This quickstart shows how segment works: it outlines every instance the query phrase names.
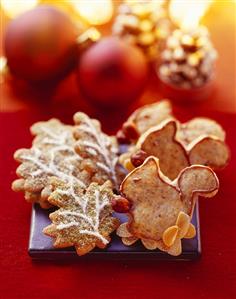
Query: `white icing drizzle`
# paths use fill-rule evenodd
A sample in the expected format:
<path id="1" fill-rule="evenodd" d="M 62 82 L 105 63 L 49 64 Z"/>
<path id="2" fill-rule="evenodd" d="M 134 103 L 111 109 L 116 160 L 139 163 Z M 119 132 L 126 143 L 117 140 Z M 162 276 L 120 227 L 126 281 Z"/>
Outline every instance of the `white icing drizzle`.
<path id="1" fill-rule="evenodd" d="M 81 230 L 80 232 L 81 234 L 85 234 L 97 237 L 98 238 L 105 244 L 108 244 L 109 243 L 107 239 L 103 237 L 100 233 L 93 232 L 88 230 Z"/>
<path id="2" fill-rule="evenodd" d="M 67 195 L 69 197 L 71 195 L 73 199 L 74 203 L 78 204 L 82 209 L 84 213 L 86 212 L 87 200 L 88 199 L 81 198 L 75 193 L 74 188 L 73 178 L 70 179 L 68 186 L 69 184 L 69 188 L 67 190 L 63 190 L 58 188 L 57 191 L 60 195 Z"/>
<path id="3" fill-rule="evenodd" d="M 43 138 L 43 143 L 46 144 L 58 145 L 62 145 L 66 143 L 66 139 L 70 137 L 71 133 L 70 135 L 68 131 L 64 131 L 60 130 L 57 135 L 51 130 L 44 126 L 45 127 L 41 127 L 42 131 L 47 135 Z"/>
<path id="4" fill-rule="evenodd" d="M 22 156 L 22 158 L 23 160 L 31 162 L 39 168 L 34 172 L 31 173 L 31 176 L 34 177 L 38 176 L 43 173 L 45 173 L 52 176 L 55 176 L 66 182 L 69 182 L 71 178 L 83 188 L 86 188 L 86 186 L 82 181 L 75 177 L 72 177 L 72 174 L 72 173 L 67 174 L 59 170 L 58 169 L 56 165 L 54 163 L 54 154 L 52 153 L 49 165 L 43 164 L 37 157 L 31 156 L 31 157 L 27 155 L 28 156 Z"/>
<path id="5" fill-rule="evenodd" d="M 64 211 L 62 212 L 58 212 L 58 215 L 67 216 L 75 216 L 81 218 L 87 222 L 93 227 L 93 222 L 91 220 L 91 218 L 90 218 L 85 215 L 78 212 Z M 63 227 L 63 224 L 60 225 Z"/>
<path id="6" fill-rule="evenodd" d="M 90 155 L 95 156 L 97 155 L 97 153 L 94 149 L 90 148 L 87 148 L 87 151 Z"/>
<path id="7" fill-rule="evenodd" d="M 91 148 L 98 152 L 99 154 L 103 155 L 103 153 L 101 147 L 94 143 L 89 141 L 85 141 L 79 140 L 78 143 L 83 145 L 89 148 Z"/>
<path id="8" fill-rule="evenodd" d="M 65 208 L 61 208 L 57 211 L 58 215 L 62 216 L 65 222 L 57 225 L 55 229 L 60 230 L 67 229 L 74 226 L 78 227 L 79 233 L 93 236 L 101 240 L 105 245 L 109 241 L 101 235 L 99 231 L 100 217 L 101 212 L 107 204 L 109 206 L 109 200 L 107 196 L 102 196 L 99 190 L 95 190 L 92 198 L 85 195 L 80 195 L 76 194 L 75 187 L 78 185 L 85 189 L 86 187 L 85 183 L 73 175 L 74 168 L 73 163 L 82 159 L 74 150 L 74 144 L 70 145 L 70 139 L 73 138 L 70 131 L 60 131 L 56 134 L 51 130 L 45 126 L 40 128 L 45 134 L 40 143 L 40 145 L 44 144 L 51 145 L 51 147 L 45 149 L 45 153 L 42 147 L 33 146 L 29 153 L 21 156 L 22 160 L 30 162 L 38 168 L 31 173 L 32 177 L 37 177 L 44 173 L 57 177 L 66 183 L 66 189 L 61 189 L 59 185 L 55 191 L 59 195 L 67 197 L 67 205 L 73 204 L 73 208 L 79 207 L 79 211 L 70 211 Z M 87 126 L 83 125 L 79 128 L 88 133 L 97 141 L 97 144 L 89 141 L 83 141 L 83 145 L 85 146 L 88 153 L 93 156 L 100 154 L 105 163 L 97 162 L 97 166 L 111 176 L 115 182 L 115 173 L 114 171 L 115 159 L 109 159 L 109 153 L 106 146 L 111 146 L 111 144 L 104 134 L 99 134 L 89 122 L 86 122 Z M 64 157 L 63 172 L 60 168 L 60 165 L 57 165 L 55 161 L 58 153 L 63 151 L 70 152 Z M 94 211 L 89 216 L 88 212 L 88 206 L 94 199 Z M 47 156 L 47 162 L 43 161 L 43 156 Z M 83 230 L 81 227 L 81 222 L 83 222 Z"/>
<path id="9" fill-rule="evenodd" d="M 110 171 L 110 169 L 104 164 L 100 162 L 97 162 L 96 165 L 100 168 L 104 170 L 105 172 L 109 173 Z"/>
<path id="10" fill-rule="evenodd" d="M 78 202 L 78 196 L 73 192 L 72 194 L 70 189 L 66 190 L 61 190 L 64 194 L 68 196 L 73 201 L 81 204 L 86 203 L 81 206 L 83 213 L 75 211 L 63 210 L 65 211 L 58 211 L 58 216 L 65 216 L 65 219 L 67 222 L 70 216 L 73 219 L 69 222 L 59 224 L 56 226 L 57 230 L 61 230 L 69 228 L 75 226 L 79 228 L 81 225 L 81 220 L 84 220 L 87 224 L 87 229 L 79 229 L 79 234 L 85 234 L 99 238 L 104 244 L 108 243 L 107 239 L 102 236 L 99 232 L 100 214 L 104 207 L 109 204 L 109 200 L 107 196 L 102 197 L 99 190 L 95 190 L 94 195 L 93 193 L 93 198 L 95 202 L 95 206 L 94 210 L 95 214 L 92 216 L 86 214 L 87 205 L 89 200 L 86 200 L 87 196 L 82 197 Z M 91 204 L 91 198 L 90 201 Z"/>
<path id="11" fill-rule="evenodd" d="M 79 161 L 82 159 L 74 150 L 74 143 L 70 144 L 70 139 L 73 138 L 70 130 L 59 130 L 56 133 L 46 126 L 42 126 L 40 130 L 45 134 L 39 144 L 35 144 L 28 153 L 21 156 L 21 159 L 32 163 L 37 169 L 31 173 L 32 177 L 37 177 L 44 173 L 53 176 L 57 177 L 66 183 L 67 188 L 66 190 L 62 189 L 58 186 L 55 192 L 62 196 L 66 196 L 68 205 L 72 203 L 75 209 L 79 206 L 79 211 L 69 211 L 62 208 L 58 211 L 59 215 L 63 217 L 65 223 L 61 223 L 56 226 L 57 230 L 62 230 L 74 226 L 78 227 L 80 234 L 86 234 L 100 239 L 105 245 L 109 241 L 101 235 L 99 231 L 100 218 L 101 212 L 105 206 L 109 204 L 109 200 L 107 196 L 101 196 L 100 191 L 99 190 L 95 190 L 92 198 L 85 195 L 80 195 L 76 194 L 75 187 L 78 185 L 85 189 L 86 187 L 85 183 L 74 176 L 73 175 L 74 168 L 73 163 Z M 94 126 L 88 120 L 85 125 L 80 126 L 79 129 L 90 134 L 91 136 L 96 142 L 87 141 L 85 140 L 82 144 L 86 147 L 86 151 L 93 156 L 101 156 L 96 165 L 111 177 L 116 183 L 114 167 L 116 160 L 111 158 L 107 147 L 112 146 L 105 134 L 97 132 Z M 65 156 L 63 165 L 57 165 L 56 159 L 59 152 L 68 152 Z M 90 216 L 87 209 L 94 199 L 94 212 L 93 210 Z M 42 146 L 42 144 L 49 145 L 45 150 Z M 43 157 L 47 157 L 47 162 L 43 161 Z M 83 225 L 81 228 L 81 221 Z"/>
<path id="12" fill-rule="evenodd" d="M 82 144 L 81 145 L 86 147 L 86 151 L 92 155 L 93 156 L 95 156 L 95 150 L 99 155 L 100 153 L 101 159 L 103 161 L 98 161 L 96 164 L 98 168 L 99 168 L 107 174 L 116 185 L 117 183 L 115 172 L 115 166 L 117 162 L 118 157 L 112 158 L 110 154 L 112 153 L 113 154 L 117 153 L 117 152 L 109 139 L 105 134 L 97 132 L 91 120 L 84 120 L 84 123 L 78 126 L 78 130 L 79 130 L 88 134 L 94 139 L 95 139 L 96 143 L 91 141 L 83 140 L 78 140 L 78 144 Z M 111 151 L 110 151 L 106 148 L 111 147 Z"/>
<path id="13" fill-rule="evenodd" d="M 72 138 L 71 132 L 61 130 L 56 134 L 51 130 L 45 126 L 40 129 L 45 133 L 45 137 L 42 139 L 40 144 L 45 144 L 52 145 L 51 149 L 46 149 L 46 154 L 50 154 L 50 158 L 48 163 L 43 162 L 40 160 L 42 155 L 44 155 L 42 148 L 38 148 L 36 144 L 32 148 L 32 155 L 23 155 L 21 158 L 26 161 L 30 162 L 37 166 L 38 169 L 32 172 L 31 175 L 34 178 L 41 175 L 41 174 L 45 173 L 51 176 L 55 176 L 59 178 L 65 182 L 69 182 L 72 184 L 76 183 L 83 188 L 87 188 L 83 181 L 72 175 L 74 168 L 73 163 L 74 163 L 83 159 L 75 152 L 73 145 L 68 145 L 68 139 Z M 71 153 L 64 157 L 64 171 L 61 171 L 55 161 L 56 155 L 60 152 L 64 151 Z"/>

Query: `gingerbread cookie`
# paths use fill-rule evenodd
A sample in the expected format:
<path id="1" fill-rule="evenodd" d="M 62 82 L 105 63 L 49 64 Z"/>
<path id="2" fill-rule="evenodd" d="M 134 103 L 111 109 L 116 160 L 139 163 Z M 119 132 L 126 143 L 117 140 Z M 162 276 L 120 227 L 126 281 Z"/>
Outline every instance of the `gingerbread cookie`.
<path id="1" fill-rule="evenodd" d="M 146 248 L 151 249 L 159 249 L 167 252 L 172 255 L 178 255 L 182 252 L 180 239 L 194 237 L 195 233 L 195 229 L 190 222 L 196 201 L 199 195 L 202 197 L 213 197 L 217 192 L 219 187 L 219 183 L 216 175 L 210 168 L 198 165 L 191 166 L 183 169 L 175 181 L 171 181 L 161 172 L 158 159 L 152 156 L 146 159 L 144 163 L 127 175 L 120 188 L 121 194 L 124 198 L 116 197 L 117 203 L 125 198 L 130 204 L 128 213 L 129 221 L 121 225 L 116 233 L 121 237 L 124 244 L 130 245 L 140 239 Z M 115 211 L 117 204 L 113 203 Z"/>
<path id="2" fill-rule="evenodd" d="M 121 164 L 129 170 L 132 170 L 132 167 L 136 167 L 142 164 L 145 159 L 149 156 L 154 156 L 159 159 L 162 172 L 171 179 L 175 179 L 177 177 L 181 170 L 190 165 L 197 164 L 208 166 L 215 170 L 218 170 L 224 167 L 227 163 L 229 159 L 229 152 L 228 148 L 224 142 L 216 137 L 203 135 L 196 139 L 186 146 L 177 138 L 180 125 L 176 120 L 168 120 L 161 123 L 161 125 L 154 127 L 150 129 L 140 137 L 135 147 L 129 152 L 120 157 Z"/>
<path id="3" fill-rule="evenodd" d="M 139 137 L 141 135 L 145 132 L 150 128 L 157 125 L 168 118 L 172 117 L 172 110 L 170 102 L 167 100 L 162 100 L 162 101 L 155 103 L 143 106 L 133 112 L 126 122 L 123 125 L 121 130 L 117 134 L 117 138 L 120 143 L 132 143 L 136 141 Z"/>
<path id="4" fill-rule="evenodd" d="M 55 248 L 61 248 L 75 246 L 78 255 L 84 255 L 96 247 L 105 248 L 110 241 L 110 235 L 119 225 L 119 219 L 112 217 L 112 212 L 110 200 L 113 195 L 111 182 L 108 181 L 102 185 L 98 185 L 97 183 L 91 183 L 86 191 L 81 189 L 79 185 L 61 182 L 56 178 L 52 183 L 54 191 L 48 199 L 51 204 L 59 207 L 58 210 L 50 214 L 50 217 L 52 224 L 46 227 L 43 231 L 45 234 L 55 239 L 54 244 Z"/>
<path id="5" fill-rule="evenodd" d="M 115 138 L 110 137 L 102 132 L 100 122 L 94 119 L 90 119 L 87 115 L 81 112 L 79 112 L 74 115 L 75 128 L 74 131 L 74 136 L 76 140 L 75 149 L 79 156 L 83 159 L 81 163 L 82 167 L 89 170 L 90 172 L 94 173 L 94 177 L 93 181 L 95 181 L 99 183 L 103 183 L 107 180 L 111 180 L 114 187 L 118 189 L 118 171 L 117 167 L 118 157 L 117 158 L 118 150 L 118 146 Z"/>

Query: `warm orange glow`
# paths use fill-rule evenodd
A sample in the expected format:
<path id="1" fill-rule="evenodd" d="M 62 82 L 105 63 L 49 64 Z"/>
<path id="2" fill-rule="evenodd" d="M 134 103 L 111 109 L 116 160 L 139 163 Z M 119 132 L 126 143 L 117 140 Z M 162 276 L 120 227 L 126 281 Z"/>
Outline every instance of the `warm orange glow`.
<path id="1" fill-rule="evenodd" d="M 188 30 L 194 29 L 194 28 L 198 27 L 200 20 L 209 8 L 212 2 L 212 0 L 171 0 L 169 7 L 169 12 L 171 17 L 173 21 L 183 29 Z"/>
<path id="2" fill-rule="evenodd" d="M 8 70 L 7 65 L 7 59 L 3 56 L 1 56 L 0 59 L 0 83 L 1 85 L 4 81 L 4 78 L 7 73 Z"/>
<path id="3" fill-rule="evenodd" d="M 91 0 L 70 0 L 71 3 L 78 12 L 81 17 L 90 24 L 93 25 L 100 25 L 109 22 L 112 17 L 113 13 L 113 4 L 111 0 L 95 0 L 97 1 Z"/>
<path id="4" fill-rule="evenodd" d="M 1 0 L 1 7 L 4 11 L 4 12 L 8 17 L 13 18 L 18 15 L 28 10 L 33 8 L 38 4 L 38 0 Z"/>
<path id="5" fill-rule="evenodd" d="M 145 5 L 154 9 L 157 8 L 158 8 L 166 1 L 164 0 L 150 0 L 146 1 L 142 0 L 125 0 L 124 2 L 130 5 Z"/>

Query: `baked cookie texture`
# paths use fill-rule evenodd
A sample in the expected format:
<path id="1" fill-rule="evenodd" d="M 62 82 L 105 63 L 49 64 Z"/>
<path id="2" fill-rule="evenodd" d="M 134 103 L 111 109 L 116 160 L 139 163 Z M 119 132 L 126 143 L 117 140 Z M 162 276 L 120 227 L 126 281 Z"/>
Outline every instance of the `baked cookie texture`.
<path id="1" fill-rule="evenodd" d="M 78 255 L 84 255 L 96 247 L 105 248 L 110 241 L 110 235 L 119 225 L 119 220 L 112 216 L 112 210 L 110 200 L 114 195 L 112 191 L 112 184 L 108 181 L 101 185 L 96 184 L 98 183 L 91 183 L 86 190 L 82 190 L 78 185 L 72 183 L 65 183 L 55 179 L 53 183 L 54 189 L 55 190 L 48 199 L 51 204 L 59 207 L 59 209 L 48 216 L 52 220 L 52 224 L 46 227 L 43 231 L 45 234 L 55 239 L 54 243 L 54 247 L 59 248 L 74 246 Z"/>
<path id="2" fill-rule="evenodd" d="M 135 146 L 129 148 L 129 152 L 120 156 L 120 161 L 127 170 L 131 170 L 135 167 L 141 165 L 148 156 L 154 156 L 159 159 L 162 172 L 171 179 L 175 179 L 177 177 L 181 170 L 190 165 L 198 164 L 208 166 L 217 171 L 225 167 L 229 160 L 230 155 L 228 147 L 224 141 L 225 135 L 218 125 L 213 125 L 207 130 L 205 125 L 197 125 L 198 129 L 194 133 L 192 127 L 194 123 L 198 123 L 199 120 L 195 119 L 186 124 L 182 125 L 176 120 L 172 119 L 168 119 L 157 126 L 151 128 L 141 135 Z M 208 135 L 210 131 L 212 135 Z M 187 128 L 189 124 L 190 129 Z M 217 134 L 218 136 L 214 135 L 213 133 Z"/>
<path id="3" fill-rule="evenodd" d="M 113 137 L 111 137 L 102 132 L 100 122 L 94 119 L 90 119 L 87 115 L 81 112 L 79 112 L 74 115 L 75 128 L 74 126 L 74 136 L 76 141 L 75 146 L 75 150 L 78 155 L 82 157 L 81 168 L 86 169 L 94 174 L 93 180 L 99 183 L 103 183 L 107 180 L 111 180 L 115 188 L 119 188 L 118 185 L 117 165 L 118 159 L 118 145 L 116 139 Z"/>
<path id="4" fill-rule="evenodd" d="M 185 123 L 181 124 L 177 137 L 184 145 L 188 145 L 189 144 L 200 136 L 204 135 L 209 136 L 213 136 L 217 138 L 222 141 L 225 141 L 226 134 L 222 127 L 215 121 L 211 119 L 203 117 L 196 117 Z"/>
<path id="5" fill-rule="evenodd" d="M 118 131 L 117 136 L 121 143 L 134 144 L 137 142 L 138 138 L 148 130 L 153 127 L 157 126 L 163 122 L 169 119 L 176 119 L 173 114 L 171 102 L 166 99 L 155 103 L 146 105 L 143 106 L 134 111 L 124 123 L 122 126 L 121 130 Z M 225 133 L 223 129 L 220 124 L 213 120 L 205 117 L 196 117 L 189 121 L 180 125 L 178 132 L 178 137 L 183 144 L 187 145 L 200 136 L 205 135 L 210 136 L 214 136 L 223 141 L 225 140 Z"/>
<path id="6" fill-rule="evenodd" d="M 162 100 L 162 101 L 151 104 L 146 105 L 141 107 L 134 111 L 123 125 L 120 131 L 118 131 L 117 136 L 118 140 L 121 140 L 125 143 L 135 143 L 139 137 L 141 135 L 144 133 L 150 128 L 159 124 L 163 121 L 172 117 L 173 117 L 170 101 L 166 100 Z"/>
<path id="7" fill-rule="evenodd" d="M 31 149 L 21 149 L 16 151 L 14 155 L 15 160 L 21 163 L 16 172 L 19 178 L 13 182 L 12 187 L 13 191 L 21 191 L 25 193 L 26 200 L 30 202 L 36 202 L 40 204 L 42 208 L 48 208 L 51 206 L 47 199 L 52 191 L 51 178 L 56 177 L 65 182 L 74 181 L 83 189 L 87 188 L 91 182 L 97 182 L 101 184 L 110 179 L 117 188 L 116 174 L 118 146 L 115 139 L 101 132 L 100 123 L 95 120 L 91 120 L 87 115 L 80 113 L 86 121 L 80 123 L 75 126 L 65 125 L 56 119 L 52 119 L 46 122 L 38 122 L 31 127 L 31 133 L 35 136 Z M 94 143 L 93 136 L 97 137 L 100 143 Z M 91 155 L 85 158 L 85 146 L 87 155 Z M 80 140 L 76 142 L 74 136 Z M 90 124 L 89 130 L 86 124 Z"/>
<path id="8" fill-rule="evenodd" d="M 31 127 L 31 132 L 35 137 L 33 141 L 32 148 L 28 149 L 21 149 L 16 151 L 14 155 L 15 160 L 21 163 L 16 172 L 19 178 L 13 182 L 12 187 L 13 191 L 21 191 L 25 193 L 26 200 L 32 202 L 38 202 L 43 208 L 47 208 L 51 206 L 48 202 L 47 199 L 51 191 L 50 182 L 50 178 L 56 176 L 66 181 L 72 178 L 77 181 L 84 187 L 87 185 L 83 182 L 90 180 L 86 173 L 81 174 L 80 164 L 81 158 L 74 150 L 74 141 L 72 127 L 62 124 L 58 119 L 52 119 L 46 122 L 38 122 Z"/>
<path id="9" fill-rule="evenodd" d="M 24 192 L 26 200 L 32 203 L 39 203 L 42 208 L 54 207 L 59 208 L 49 216 L 52 223 L 42 231 L 53 239 L 55 248 L 61 248 L 74 246 L 79 256 L 86 254 L 96 247 L 105 248 L 111 240 L 111 233 L 116 230 L 123 243 L 128 246 L 140 239 L 144 246 L 149 250 L 159 249 L 173 255 L 178 255 L 182 253 L 181 239 L 186 238 L 193 238 L 197 232 L 191 222 L 194 207 L 199 195 L 203 197 L 212 197 L 217 193 L 219 186 L 218 180 L 213 170 L 219 170 L 227 165 L 230 153 L 225 141 L 225 131 L 216 121 L 205 118 L 195 118 L 185 123 L 181 123 L 172 115 L 172 108 L 168 99 L 138 109 L 130 116 L 116 136 L 108 136 L 102 131 L 100 122 L 79 111 L 74 116 L 74 125 L 66 125 L 56 119 L 34 124 L 30 129 L 34 138 L 31 149 L 18 149 L 13 156 L 20 164 L 16 171 L 18 178 L 12 184 L 12 190 Z M 115 211 L 121 213 L 127 213 L 129 221 L 121 224 L 117 218 L 111 213 Z M 125 143 L 122 155 L 120 143 Z"/>
<path id="10" fill-rule="evenodd" d="M 121 195 L 129 201 L 131 207 L 128 213 L 129 221 L 121 225 L 116 233 L 121 237 L 124 244 L 130 245 L 140 239 L 146 248 L 151 249 L 159 249 L 167 252 L 172 255 L 178 255 L 182 252 L 181 245 L 181 239 L 185 237 L 193 237 L 195 233 L 195 229 L 190 223 L 196 201 L 199 195 L 202 197 L 212 197 L 218 192 L 219 184 L 216 174 L 208 167 L 197 165 L 184 168 L 180 173 L 176 180 L 172 181 L 161 172 L 158 159 L 152 156 L 147 158 L 143 164 L 135 169 L 126 177 L 121 186 Z"/>

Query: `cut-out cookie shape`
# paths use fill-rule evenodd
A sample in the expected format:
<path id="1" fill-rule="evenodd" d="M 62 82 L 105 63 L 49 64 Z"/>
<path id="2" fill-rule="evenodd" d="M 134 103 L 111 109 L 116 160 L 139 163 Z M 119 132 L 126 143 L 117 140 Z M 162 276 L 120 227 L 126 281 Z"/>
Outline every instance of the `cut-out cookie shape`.
<path id="1" fill-rule="evenodd" d="M 215 121 L 211 119 L 202 117 L 196 117 L 187 122 L 180 125 L 180 129 L 178 131 L 177 137 L 183 144 L 188 145 L 193 141 L 200 137 L 201 136 L 213 136 L 223 141 L 225 140 L 225 132 L 221 126 Z"/>
<path id="2" fill-rule="evenodd" d="M 75 128 L 74 131 L 74 136 L 76 140 L 75 149 L 78 154 L 82 157 L 82 167 L 94 173 L 94 180 L 100 183 L 105 181 L 109 179 L 112 181 L 114 187 L 118 189 L 118 171 L 117 167 L 118 157 L 117 158 L 118 150 L 118 146 L 115 138 L 110 137 L 102 132 L 100 122 L 94 119 L 90 119 L 87 115 L 81 112 L 79 112 L 74 115 Z"/>
<path id="3" fill-rule="evenodd" d="M 172 108 L 171 103 L 167 100 L 163 100 L 153 104 L 146 105 L 134 111 L 128 119 L 123 125 L 122 129 L 118 132 L 117 137 L 119 142 L 124 143 L 135 143 L 139 137 L 151 128 L 158 125 L 162 122 L 170 118 L 175 119 L 172 113 Z M 215 121 L 211 119 L 203 117 L 197 117 L 185 123 L 179 125 L 178 134 L 178 138 L 183 144 L 188 145 L 197 138 L 203 135 L 209 136 L 213 136 L 223 141 L 225 140 L 225 133 L 222 127 Z"/>
<path id="4" fill-rule="evenodd" d="M 196 201 L 199 195 L 202 197 L 212 197 L 217 193 L 219 186 L 217 177 L 211 169 L 205 166 L 195 165 L 183 169 L 176 180 L 171 181 L 161 172 L 158 159 L 154 157 L 148 157 L 143 164 L 127 175 L 121 186 L 121 195 L 130 202 L 131 207 L 128 213 L 129 221 L 123 224 L 118 228 L 117 234 L 122 237 L 123 244 L 130 245 L 140 239 L 146 248 L 151 249 L 159 249 L 167 252 L 172 255 L 178 255 L 182 252 L 180 239 L 194 237 L 196 231 L 190 223 Z"/>
<path id="5" fill-rule="evenodd" d="M 50 177 L 56 177 L 65 182 L 71 182 L 75 183 L 84 189 L 92 182 L 96 182 L 102 184 L 109 179 L 116 185 L 116 175 L 115 171 L 118 149 L 115 141 L 100 131 L 100 125 L 98 121 L 92 120 L 84 114 L 77 113 L 76 120 L 80 114 L 86 121 L 78 123 L 76 127 L 62 124 L 59 120 L 53 119 L 46 122 L 41 122 L 34 124 L 31 128 L 32 135 L 36 135 L 31 149 L 21 149 L 15 152 L 14 157 L 21 164 L 16 171 L 20 179 L 14 181 L 12 187 L 14 191 L 21 191 L 25 192 L 26 201 L 39 203 L 44 208 L 48 208 L 51 206 L 47 200 L 52 190 Z M 101 144 L 92 144 L 92 137 L 91 133 L 86 125 L 92 123 L 91 127 Z M 97 157 L 94 160 L 86 158 L 89 156 Z M 73 135 L 74 129 L 76 138 L 78 139 L 77 144 Z M 99 151 L 101 152 L 105 162 L 101 159 Z M 81 155 L 75 151 L 81 152 Z"/>
<path id="6" fill-rule="evenodd" d="M 46 208 L 51 207 L 47 200 L 47 199 L 51 192 L 49 182 L 50 177 L 56 176 L 63 180 L 67 181 L 73 179 L 84 188 L 86 186 L 85 181 L 89 180 L 88 175 L 80 167 L 80 163 L 82 159 L 74 150 L 74 144 L 75 142 L 73 137 L 72 126 L 62 124 L 58 119 L 52 119 L 45 122 L 38 122 L 31 127 L 31 133 L 36 136 L 31 149 L 20 149 L 15 152 L 14 156 L 15 160 L 21 163 L 16 172 L 19 178 L 13 182 L 12 187 L 13 191 L 21 191 L 25 192 L 25 196 L 27 201 L 40 203 L 41 207 Z"/>
<path id="7" fill-rule="evenodd" d="M 227 165 L 229 158 L 229 152 L 228 148 L 224 142 L 216 137 L 203 135 L 198 138 L 193 140 L 188 146 L 184 145 L 178 138 L 179 123 L 175 120 L 168 120 L 163 122 L 158 126 L 150 129 L 140 137 L 135 147 L 127 153 L 120 157 L 120 162 L 129 170 L 142 164 L 145 159 L 149 156 L 154 156 L 158 158 L 160 162 L 160 168 L 165 175 L 171 179 L 175 179 L 177 177 L 181 170 L 190 165 L 197 164 L 208 166 L 215 170 L 219 170 Z"/>
<path id="8" fill-rule="evenodd" d="M 170 254 L 176 256 L 182 254 L 182 246 L 181 239 L 186 238 L 184 239 L 189 239 L 194 238 L 196 234 L 196 230 L 194 226 L 190 221 L 190 217 L 184 212 L 180 212 L 177 218 L 175 225 L 171 226 L 165 230 L 162 236 L 162 240 L 155 241 L 148 239 L 141 239 L 141 241 L 146 248 L 150 250 L 161 249 L 159 250 L 165 251 Z M 117 235 L 121 237 L 124 245 L 129 246 L 135 243 L 139 239 L 131 234 L 128 229 L 128 223 L 122 223 L 117 230 Z"/>
<path id="9" fill-rule="evenodd" d="M 55 180 L 53 183 L 55 191 L 50 196 L 48 200 L 52 204 L 59 207 L 59 209 L 49 215 L 52 222 L 52 224 L 46 227 L 43 231 L 45 234 L 55 239 L 53 247 L 60 248 L 75 246 L 78 255 L 84 255 L 96 247 L 105 248 L 110 241 L 110 235 L 119 225 L 119 219 L 112 217 L 112 210 L 110 201 L 113 195 L 111 182 L 108 181 L 102 185 L 98 185 L 97 183 L 91 183 L 87 190 L 83 190 L 77 185 L 69 183 L 65 183 Z"/>
<path id="10" fill-rule="evenodd" d="M 136 141 L 139 137 L 141 135 L 145 132 L 150 128 L 159 124 L 163 121 L 171 117 L 172 117 L 172 110 L 170 102 L 167 100 L 162 100 L 162 101 L 155 103 L 143 106 L 133 112 L 128 119 L 123 125 L 121 130 L 117 134 L 118 141 L 122 143 L 131 143 Z"/>

